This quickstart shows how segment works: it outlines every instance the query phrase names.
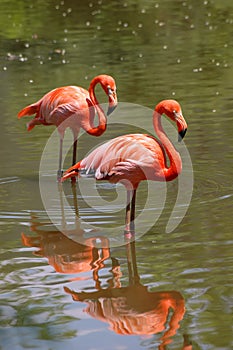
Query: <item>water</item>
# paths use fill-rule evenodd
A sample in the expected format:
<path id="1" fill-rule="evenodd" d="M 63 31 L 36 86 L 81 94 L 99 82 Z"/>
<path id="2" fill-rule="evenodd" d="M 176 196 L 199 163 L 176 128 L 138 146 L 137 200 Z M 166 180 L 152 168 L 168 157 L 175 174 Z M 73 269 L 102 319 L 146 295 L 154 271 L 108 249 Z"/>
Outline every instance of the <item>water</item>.
<path id="1" fill-rule="evenodd" d="M 232 343 L 232 179 L 233 171 L 231 166 L 233 151 L 231 140 L 233 129 L 232 74 L 232 1 L 226 1 L 124 1 L 35 1 L 1 1 L 0 51 L 1 159 L 0 189 L 1 217 L 1 246 L 0 271 L 1 275 L 0 328 L 0 349 L 62 349 L 67 346 L 72 349 L 192 349 L 214 349 L 232 349 Z M 56 190 L 48 193 L 52 204 L 49 213 L 44 209 L 39 186 L 39 171 L 41 155 L 54 127 L 38 126 L 29 134 L 24 126 L 30 118 L 17 120 L 17 112 L 26 105 L 37 100 L 46 92 L 55 87 L 72 84 L 88 87 L 90 80 L 99 73 L 111 74 L 116 80 L 119 101 L 151 108 L 161 99 L 176 98 L 180 103 L 189 128 L 184 141 L 192 160 L 194 183 L 191 203 L 183 220 L 172 233 L 164 233 L 176 199 L 178 182 L 168 184 L 166 203 L 159 218 L 146 234 L 139 235 L 159 208 L 160 198 L 156 197 L 147 216 L 140 219 L 136 227 L 138 238 L 135 243 L 109 248 L 105 232 L 110 228 L 113 236 L 122 237 L 123 233 L 121 227 L 124 221 L 124 192 L 120 187 L 114 188 L 108 184 L 96 185 L 84 178 L 84 193 L 77 188 L 77 200 L 69 183 L 64 184 L 64 192 L 71 206 L 77 209 L 80 219 L 95 230 L 84 228 L 64 203 L 56 184 L 49 177 L 48 184 Z M 99 140 L 84 134 L 80 139 L 78 153 L 80 158 L 92 147 L 119 134 L 135 131 L 129 125 L 142 125 L 146 131 L 151 127 L 151 118 L 140 116 L 127 120 L 129 127 L 120 123 L 117 111 L 109 118 L 111 122 L 105 134 Z M 146 200 L 148 184 L 142 184 L 139 189 L 137 213 L 141 212 Z M 105 203 L 99 208 L 89 205 L 98 192 Z M 100 88 L 98 94 L 100 102 L 107 102 Z M 69 154 L 64 164 L 69 167 Z M 97 248 L 90 247 L 90 242 L 95 243 Z M 54 159 L 55 173 L 58 159 Z M 88 198 L 91 187 L 94 194 Z"/>

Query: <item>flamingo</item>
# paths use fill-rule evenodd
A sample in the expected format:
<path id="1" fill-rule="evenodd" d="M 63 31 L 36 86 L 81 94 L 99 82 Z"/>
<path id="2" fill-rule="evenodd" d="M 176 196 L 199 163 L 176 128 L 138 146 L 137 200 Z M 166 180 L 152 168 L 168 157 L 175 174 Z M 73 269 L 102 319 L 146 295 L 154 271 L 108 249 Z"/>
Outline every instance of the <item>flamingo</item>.
<path id="1" fill-rule="evenodd" d="M 165 181 L 171 181 L 179 175 L 182 169 L 182 161 L 179 153 L 168 138 L 162 126 L 161 117 L 164 114 L 174 122 L 176 123 L 179 135 L 178 140 L 182 140 L 185 135 L 187 128 L 187 124 L 182 114 L 180 104 L 174 100 L 163 100 L 156 105 L 153 114 L 153 126 L 159 140 L 150 135 L 144 134 L 130 134 L 117 137 L 99 146 L 83 159 L 67 170 L 61 180 L 64 181 L 68 178 L 81 175 L 79 174 L 83 169 L 87 173 L 94 170 L 96 180 L 107 180 L 112 183 L 116 183 L 120 182 L 126 187 L 127 193 L 127 198 L 125 220 L 125 234 L 134 234 L 134 225 L 135 211 L 136 191 L 140 182 L 144 180 Z M 168 157 L 169 163 L 167 162 Z"/>
<path id="2" fill-rule="evenodd" d="M 100 106 L 96 97 L 94 89 L 97 83 L 99 83 L 108 97 L 109 103 L 107 114 L 108 115 L 113 112 L 117 105 L 116 85 L 114 79 L 108 75 L 97 75 L 91 82 L 88 91 L 82 87 L 74 86 L 67 86 L 56 88 L 46 94 L 39 100 L 37 102 L 23 108 L 18 114 L 18 118 L 28 115 L 36 114 L 35 118 L 30 121 L 27 125 L 27 130 L 29 131 L 33 129 L 35 125 L 43 124 L 44 125 L 55 125 L 58 130 L 60 138 L 59 164 L 58 175 L 58 180 L 62 175 L 62 149 L 65 130 L 68 126 L 72 129 L 74 141 L 73 146 L 73 155 L 72 166 L 76 163 L 77 138 L 81 127 L 89 134 L 95 136 L 100 136 L 106 129 L 107 120 L 104 111 Z M 95 127 L 94 124 L 94 118 L 97 111 L 99 121 L 99 125 Z"/>

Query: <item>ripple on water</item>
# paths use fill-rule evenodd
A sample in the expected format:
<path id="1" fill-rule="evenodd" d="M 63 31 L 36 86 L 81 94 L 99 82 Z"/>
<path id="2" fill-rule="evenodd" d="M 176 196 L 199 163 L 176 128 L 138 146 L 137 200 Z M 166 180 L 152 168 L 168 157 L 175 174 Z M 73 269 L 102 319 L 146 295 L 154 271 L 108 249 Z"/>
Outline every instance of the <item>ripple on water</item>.
<path id="1" fill-rule="evenodd" d="M 198 174 L 197 177 L 198 177 L 198 181 L 194 181 L 194 187 L 193 191 L 194 197 L 198 199 L 199 203 L 203 204 L 206 203 L 223 200 L 227 199 L 233 196 L 232 188 L 232 184 L 227 184 L 222 178 L 221 182 L 217 182 L 216 180 L 209 178 L 204 178 Z M 201 202 L 200 200 L 201 197 Z"/>
<path id="2" fill-rule="evenodd" d="M 6 184 L 14 182 L 16 182 L 20 181 L 20 178 L 18 177 L 7 177 L 5 178 L 0 178 L 0 185 Z"/>
<path id="3" fill-rule="evenodd" d="M 2 295 L 0 299 L 4 298 L 4 293 L 19 294 L 21 289 L 25 287 L 27 290 L 39 288 L 45 289 L 54 286 L 59 286 L 66 282 L 69 277 L 59 274 L 54 273 L 54 269 L 48 263 L 47 259 L 41 257 L 39 258 L 32 255 L 30 250 L 30 257 L 15 257 L 9 258 L 9 251 L 8 254 L 8 259 L 3 260 L 1 261 L 0 272 L 3 278 L 1 279 L 0 283 L 2 290 Z"/>

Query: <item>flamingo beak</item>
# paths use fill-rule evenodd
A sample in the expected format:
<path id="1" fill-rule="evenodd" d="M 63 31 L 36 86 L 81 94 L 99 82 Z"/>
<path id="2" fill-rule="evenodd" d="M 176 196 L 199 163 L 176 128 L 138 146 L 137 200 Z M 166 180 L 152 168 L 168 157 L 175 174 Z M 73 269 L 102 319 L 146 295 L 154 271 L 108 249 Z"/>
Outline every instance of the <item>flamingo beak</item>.
<path id="1" fill-rule="evenodd" d="M 181 142 L 185 135 L 187 130 L 187 128 L 185 128 L 179 131 L 178 139 L 178 142 Z"/>
<path id="2" fill-rule="evenodd" d="M 117 106 L 117 97 L 116 92 L 109 87 L 108 89 L 109 105 L 107 113 L 108 116 L 114 111 Z"/>
<path id="3" fill-rule="evenodd" d="M 187 124 L 182 114 L 183 113 L 176 113 L 175 118 L 177 124 L 178 132 L 178 142 L 181 142 L 185 135 L 187 130 Z"/>
<path id="4" fill-rule="evenodd" d="M 109 105 L 107 112 L 107 116 L 108 116 L 115 110 L 116 106 L 115 104 L 115 106 L 111 106 Z"/>

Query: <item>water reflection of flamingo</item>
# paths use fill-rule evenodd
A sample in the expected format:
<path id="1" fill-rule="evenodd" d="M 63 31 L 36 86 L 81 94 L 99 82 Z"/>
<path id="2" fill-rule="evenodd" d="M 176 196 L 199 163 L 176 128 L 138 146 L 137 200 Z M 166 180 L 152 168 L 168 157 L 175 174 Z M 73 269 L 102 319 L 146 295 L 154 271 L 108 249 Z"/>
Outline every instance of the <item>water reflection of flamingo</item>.
<path id="1" fill-rule="evenodd" d="M 30 230 L 37 235 L 32 236 L 22 233 L 22 243 L 26 246 L 40 248 L 34 252 L 35 255 L 47 258 L 50 265 L 54 268 L 56 272 L 70 274 L 92 271 L 94 280 L 97 288 L 99 283 L 98 271 L 104 267 L 104 261 L 110 257 L 109 243 L 108 239 L 97 234 L 90 238 L 86 238 L 85 231 L 81 228 L 79 219 L 78 218 L 78 209 L 76 191 L 76 184 L 72 182 L 71 186 L 72 186 L 75 214 L 75 228 L 71 230 L 67 227 L 62 198 L 62 195 L 60 198 L 60 202 L 62 225 L 62 232 L 57 229 L 51 228 L 51 226 L 47 228 L 47 223 L 38 222 L 38 217 L 31 215 Z M 59 194 L 62 194 L 61 185 L 59 182 L 58 186 L 59 190 Z M 68 237 L 75 237 L 76 241 Z"/>
<path id="2" fill-rule="evenodd" d="M 179 326 L 180 321 L 182 320 L 185 313 L 185 303 L 181 294 L 176 291 L 169 291 L 149 292 L 147 287 L 142 285 L 137 270 L 135 247 L 135 242 L 131 242 L 126 245 L 127 249 L 129 280 L 129 285 L 126 287 L 121 287 L 120 278 L 120 273 L 119 269 L 112 269 L 113 273 L 113 280 L 107 289 L 100 288 L 94 292 L 76 292 L 65 286 L 64 291 L 72 296 L 73 300 L 87 303 L 86 312 L 93 317 L 101 321 L 107 322 L 112 330 L 118 334 L 125 335 L 152 335 L 157 333 L 164 332 L 161 338 L 161 343 L 158 350 L 166 350 L 166 345 L 173 341 L 171 338 L 175 335 Z M 188 338 L 185 334 L 182 350 L 193 350 Z M 171 317 L 170 313 L 170 308 L 173 312 Z"/>
<path id="3" fill-rule="evenodd" d="M 108 115 L 113 111 L 117 104 L 116 86 L 113 77 L 106 75 L 99 75 L 92 80 L 88 91 L 82 87 L 72 86 L 68 86 L 57 88 L 49 92 L 38 101 L 22 109 L 18 114 L 18 118 L 28 115 L 36 114 L 35 118 L 30 121 L 27 125 L 27 130 L 30 131 L 36 125 L 42 124 L 45 125 L 54 125 L 57 127 L 60 137 L 60 144 L 59 163 L 58 176 L 61 177 L 62 155 L 62 148 L 65 129 L 69 126 L 72 130 L 74 139 L 73 150 L 73 160 L 72 164 L 76 164 L 76 158 L 77 138 L 81 127 L 88 133 L 95 136 L 100 136 L 106 129 L 106 117 L 104 112 L 98 103 L 94 90 L 95 86 L 99 83 L 108 96 L 109 102 Z M 96 111 L 99 119 L 99 124 L 96 128 L 94 125 L 94 119 Z"/>
<path id="4" fill-rule="evenodd" d="M 93 272 L 93 278 L 96 283 L 96 288 L 99 283 L 98 275 L 98 271 L 104 267 L 104 261 L 109 258 L 110 254 L 108 247 L 107 249 L 108 243 L 106 238 L 99 236 L 93 238 L 83 239 L 83 244 L 76 242 L 69 238 L 64 234 L 57 230 L 45 230 L 44 228 L 46 224 L 38 223 L 36 217 L 32 217 L 31 230 L 37 235 L 35 236 L 27 235 L 22 232 L 22 241 L 25 246 L 40 248 L 34 252 L 35 255 L 47 258 L 49 264 L 54 268 L 56 272 L 67 274 L 73 274 L 91 271 Z M 83 234 L 76 230 L 70 231 L 66 233 L 69 235 L 78 235 Z M 97 248 L 96 243 L 103 245 L 103 248 Z"/>
<path id="5" fill-rule="evenodd" d="M 181 157 L 168 138 L 162 127 L 161 121 L 161 117 L 164 112 L 172 121 L 176 122 L 180 138 L 183 138 L 187 129 L 187 125 L 178 102 L 174 100 L 163 100 L 155 108 L 153 116 L 153 123 L 155 131 L 160 140 L 160 142 L 151 135 L 141 134 L 132 134 L 120 136 L 109 141 L 98 147 L 85 158 L 67 170 L 62 179 L 63 181 L 69 177 L 78 176 L 81 170 L 88 172 L 94 170 L 96 180 L 107 180 L 114 183 L 120 182 L 124 184 L 127 190 L 127 198 L 125 222 L 125 229 L 126 233 L 134 233 L 135 206 L 136 192 L 139 183 L 144 180 L 165 181 L 170 181 L 177 177 L 181 171 L 182 167 Z M 169 166 L 166 160 L 166 153 L 169 160 Z"/>

